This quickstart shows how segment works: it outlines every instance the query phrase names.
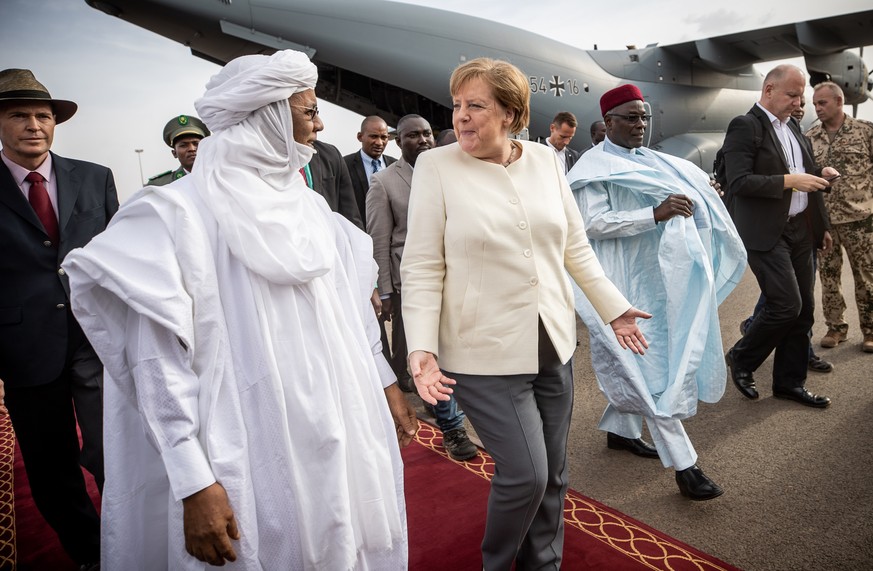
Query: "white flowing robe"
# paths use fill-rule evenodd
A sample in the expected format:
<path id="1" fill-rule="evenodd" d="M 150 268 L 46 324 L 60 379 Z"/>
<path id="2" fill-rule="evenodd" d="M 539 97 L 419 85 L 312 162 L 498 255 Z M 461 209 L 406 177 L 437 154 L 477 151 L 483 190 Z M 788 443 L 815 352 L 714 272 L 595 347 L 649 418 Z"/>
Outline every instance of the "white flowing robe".
<path id="1" fill-rule="evenodd" d="M 585 153 L 567 176 L 582 213 L 589 239 L 608 277 L 636 308 L 652 313 L 653 317 L 639 323 L 651 346 L 643 357 L 616 348 L 612 332 L 598 319 L 584 296 L 576 290 L 576 309 L 590 330 L 592 359 L 599 385 L 610 402 L 600 428 L 621 434 L 628 431 L 619 411 L 651 418 L 684 419 L 696 414 L 698 400 L 716 403 L 724 393 L 726 374 L 717 308 L 741 279 L 746 265 L 745 249 L 718 195 L 710 188 L 707 176 L 692 163 L 644 148 L 634 150 L 640 157 L 620 156 L 604 151 L 609 140 Z M 652 209 L 673 193 L 688 195 L 694 203 L 695 216 L 687 218 L 678 216 L 656 226 Z"/>
<path id="2" fill-rule="evenodd" d="M 317 245 L 329 254 L 328 272 L 301 271 L 293 283 L 274 283 L 256 275 L 233 254 L 196 185 L 197 176 L 188 176 L 165 188 L 146 187 L 120 210 L 108 229 L 85 248 L 70 253 L 63 265 L 70 277 L 73 310 L 106 367 L 104 418 L 106 481 L 103 498 L 103 569 L 202 569 L 207 566 L 184 551 L 182 498 L 218 480 L 227 491 L 242 537 L 234 546 L 239 558 L 226 569 L 406 569 L 407 547 L 401 461 L 393 423 L 382 388 L 395 380 L 380 351 L 378 327 L 369 300 L 377 275 L 370 238 L 330 211 L 322 198 L 308 189 L 295 197 L 301 218 L 331 229 L 335 242 Z"/>

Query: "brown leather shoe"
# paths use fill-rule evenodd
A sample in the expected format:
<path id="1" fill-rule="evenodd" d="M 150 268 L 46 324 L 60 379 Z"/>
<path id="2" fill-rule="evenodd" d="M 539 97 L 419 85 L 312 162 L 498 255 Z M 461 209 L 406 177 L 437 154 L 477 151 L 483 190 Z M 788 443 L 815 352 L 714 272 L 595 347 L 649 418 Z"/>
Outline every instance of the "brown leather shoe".
<path id="1" fill-rule="evenodd" d="M 864 336 L 861 348 L 863 352 L 869 353 L 873 353 L 873 334 L 868 334 Z"/>
<path id="2" fill-rule="evenodd" d="M 820 343 L 821 347 L 826 348 L 832 348 L 836 347 L 839 343 L 844 342 L 847 338 L 847 333 L 832 329 L 829 329 L 825 336 L 821 339 Z"/>

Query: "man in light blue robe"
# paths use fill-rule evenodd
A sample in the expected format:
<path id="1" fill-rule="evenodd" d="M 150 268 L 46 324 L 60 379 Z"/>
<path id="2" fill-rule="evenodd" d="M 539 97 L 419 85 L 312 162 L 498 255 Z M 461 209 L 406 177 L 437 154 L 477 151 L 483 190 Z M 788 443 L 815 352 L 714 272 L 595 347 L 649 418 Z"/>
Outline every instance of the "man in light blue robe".
<path id="1" fill-rule="evenodd" d="M 698 401 L 717 402 L 724 392 L 726 374 L 717 309 L 743 276 L 746 265 L 746 252 L 729 216 L 706 174 L 690 162 L 641 147 L 648 118 L 639 89 L 627 84 L 606 93 L 600 101 L 608 133 L 604 143 L 586 153 L 567 176 L 580 208 L 591 244 L 608 276 L 633 305 L 653 314 L 653 318 L 640 325 L 651 345 L 645 356 L 616 350 L 589 303 L 577 289 L 576 308 L 590 332 L 593 365 L 601 388 L 609 402 L 599 427 L 609 433 L 610 448 L 615 437 L 629 446 L 641 437 L 642 418 L 646 419 L 657 453 L 665 467 L 674 467 L 680 492 L 694 500 L 712 499 L 724 492 L 697 467 L 697 454 L 680 421 L 695 415 Z"/>

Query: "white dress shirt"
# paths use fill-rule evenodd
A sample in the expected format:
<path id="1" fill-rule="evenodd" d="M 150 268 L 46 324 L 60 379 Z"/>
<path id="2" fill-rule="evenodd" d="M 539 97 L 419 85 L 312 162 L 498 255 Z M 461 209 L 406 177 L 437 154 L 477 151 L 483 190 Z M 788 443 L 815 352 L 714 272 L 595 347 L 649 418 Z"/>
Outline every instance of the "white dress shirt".
<path id="1" fill-rule="evenodd" d="M 44 185 L 46 189 L 56 217 L 58 216 L 57 182 L 53 175 L 52 160 L 51 154 L 48 154 L 43 163 L 35 170 L 31 171 L 9 159 L 5 153 L 0 152 L 0 156 L 12 175 L 13 178 L 26 199 L 28 199 L 31 183 L 24 180 L 27 175 L 31 172 L 37 172 L 45 178 Z"/>
<path id="2" fill-rule="evenodd" d="M 364 166 L 368 181 L 370 181 L 374 173 L 377 172 L 373 167 L 372 161 L 376 160 L 379 165 L 378 171 L 380 171 L 387 166 L 382 155 L 378 159 L 374 159 L 361 150 L 360 153 Z"/>
<path id="3" fill-rule="evenodd" d="M 781 144 L 791 173 L 805 173 L 805 169 L 800 144 L 788 126 L 788 121 L 790 121 L 790 117 L 783 122 L 759 103 L 755 104 L 766 113 L 771 122 L 777 137 Z M 789 211 L 789 216 L 797 215 L 805 210 L 808 204 L 808 198 L 807 193 L 795 191 L 792 195 Z"/>

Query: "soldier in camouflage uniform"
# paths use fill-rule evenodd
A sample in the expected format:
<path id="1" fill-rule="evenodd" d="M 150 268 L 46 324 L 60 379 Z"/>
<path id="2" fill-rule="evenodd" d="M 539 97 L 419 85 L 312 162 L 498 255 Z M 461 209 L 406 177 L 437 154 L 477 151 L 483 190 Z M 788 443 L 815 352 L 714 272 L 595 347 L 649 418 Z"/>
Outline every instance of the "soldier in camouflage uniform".
<path id="1" fill-rule="evenodd" d="M 163 131 L 163 138 L 165 142 L 172 150 L 173 157 L 179 160 L 180 164 L 178 169 L 164 172 L 149 179 L 147 185 L 160 186 L 168 184 L 184 176 L 190 172 L 195 160 L 197 150 L 200 140 L 210 134 L 208 129 L 203 122 L 196 117 L 184 115 L 180 115 L 168 121 Z"/>
<path id="2" fill-rule="evenodd" d="M 873 353 L 873 123 L 849 117 L 843 110 L 844 96 L 840 87 L 832 82 L 824 82 L 815 86 L 813 101 L 820 124 L 809 130 L 807 134 L 813 145 L 816 163 L 832 165 L 843 175 L 833 183 L 831 192 L 824 197 L 829 213 L 834 247 L 819 260 L 819 268 L 822 285 L 822 305 L 828 330 L 821 342 L 821 347 L 834 347 L 847 338 L 848 326 L 843 316 L 846 306 L 841 290 L 842 248 L 846 251 L 854 277 L 855 293 L 863 339 L 861 348 L 864 352 Z"/>

